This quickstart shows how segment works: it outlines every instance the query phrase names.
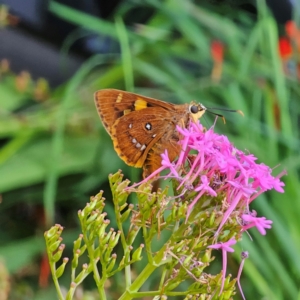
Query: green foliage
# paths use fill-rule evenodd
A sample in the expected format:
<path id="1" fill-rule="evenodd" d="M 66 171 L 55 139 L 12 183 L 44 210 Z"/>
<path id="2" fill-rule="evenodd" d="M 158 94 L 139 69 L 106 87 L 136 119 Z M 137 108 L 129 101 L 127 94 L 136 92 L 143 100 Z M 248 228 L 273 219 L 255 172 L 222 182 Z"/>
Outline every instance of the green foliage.
<path id="1" fill-rule="evenodd" d="M 231 280 L 229 275 L 226 279 L 224 289 L 220 293 L 220 284 L 222 272 L 216 275 L 209 274 L 207 268 L 215 258 L 211 256 L 211 249 L 206 248 L 215 240 L 214 234 L 219 225 L 220 220 L 215 219 L 214 201 L 207 199 L 204 210 L 201 202 L 186 221 L 188 201 L 176 202 L 167 196 L 167 188 L 156 193 L 151 192 L 152 187 L 149 183 L 142 185 L 137 189 L 128 188 L 129 180 L 122 181 L 123 175 L 119 172 L 108 177 L 113 197 L 116 223 L 118 230 L 112 228 L 108 229 L 110 222 L 105 211 L 105 199 L 102 191 L 92 198 L 85 208 L 78 213 L 82 232 L 74 243 L 71 267 L 71 284 L 65 298 L 58 280 L 64 273 L 68 258 L 61 259 L 65 245 L 61 243 L 62 226 L 56 225 L 44 234 L 53 279 L 60 299 L 73 299 L 76 288 L 92 273 L 101 300 L 110 298 L 111 293 L 104 287 L 110 278 L 114 279 L 116 273 L 124 271 L 124 283 L 119 288 L 116 298 L 125 300 L 150 296 L 163 299 L 172 296 L 181 296 L 187 299 L 230 299 L 235 292 L 235 280 Z M 160 269 L 159 289 L 151 291 L 145 290 L 139 291 L 156 269 Z M 136 278 L 132 278 L 132 271 L 135 267 L 135 263 L 142 259 L 142 255 L 146 255 L 146 260 L 140 273 Z M 240 232 L 240 227 L 232 223 L 227 229 L 232 236 Z M 133 192 L 137 197 L 137 206 L 128 203 L 128 197 Z M 166 231 L 171 233 L 166 241 L 158 246 L 157 242 Z M 117 260 L 116 248 L 119 244 L 122 248 L 122 258 Z M 88 262 L 79 267 L 79 258 L 84 255 Z M 143 243 L 135 246 L 136 238 L 142 234 Z M 180 284 L 186 281 L 190 282 L 184 290 L 178 288 Z M 131 221 L 128 231 L 124 225 L 127 220 Z M 228 240 L 228 233 L 222 239 Z M 154 248 L 158 248 L 154 253 Z"/>

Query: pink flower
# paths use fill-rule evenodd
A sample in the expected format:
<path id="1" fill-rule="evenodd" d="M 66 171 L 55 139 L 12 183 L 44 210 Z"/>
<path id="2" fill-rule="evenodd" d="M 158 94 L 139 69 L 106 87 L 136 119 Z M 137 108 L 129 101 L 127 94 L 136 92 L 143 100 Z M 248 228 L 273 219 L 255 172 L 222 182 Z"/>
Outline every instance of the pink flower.
<path id="1" fill-rule="evenodd" d="M 266 229 L 270 229 L 273 222 L 270 220 L 268 220 L 264 217 L 257 217 L 250 214 L 243 214 L 242 217 L 243 221 L 247 224 L 245 226 L 244 224 L 242 231 L 245 231 L 249 229 L 249 228 L 256 227 L 259 232 L 263 235 L 266 235 Z"/>
<path id="2" fill-rule="evenodd" d="M 222 270 L 222 282 L 219 295 L 222 293 L 226 276 L 227 264 L 227 252 L 234 252 L 234 249 L 230 247 L 236 243 L 236 240 L 232 238 L 228 241 L 224 243 L 220 243 L 209 246 L 208 247 L 208 248 L 217 249 L 221 249 L 222 251 L 222 265 L 223 263 Z"/>
<path id="3" fill-rule="evenodd" d="M 202 174 L 201 179 L 202 184 L 198 185 L 195 189 L 195 191 L 201 191 L 201 193 L 206 192 L 212 196 L 216 197 L 217 195 L 217 193 L 209 186 L 209 182 L 207 176 Z"/>
<path id="4" fill-rule="evenodd" d="M 178 178 L 179 176 L 176 170 L 173 162 L 170 162 L 168 155 L 168 153 L 166 149 L 165 152 L 161 155 L 162 159 L 162 167 L 164 167 L 164 169 L 169 168 L 170 170 L 170 174 L 174 174 L 172 175 Z"/>
<path id="5" fill-rule="evenodd" d="M 202 184 L 198 185 L 195 189 L 195 191 L 200 191 L 200 192 L 195 198 L 189 206 L 187 211 L 187 215 L 186 219 L 188 218 L 194 205 L 203 194 L 206 193 L 216 198 L 217 194 L 209 185 L 209 182 L 206 175 L 202 175 L 201 178 L 201 180 Z"/>

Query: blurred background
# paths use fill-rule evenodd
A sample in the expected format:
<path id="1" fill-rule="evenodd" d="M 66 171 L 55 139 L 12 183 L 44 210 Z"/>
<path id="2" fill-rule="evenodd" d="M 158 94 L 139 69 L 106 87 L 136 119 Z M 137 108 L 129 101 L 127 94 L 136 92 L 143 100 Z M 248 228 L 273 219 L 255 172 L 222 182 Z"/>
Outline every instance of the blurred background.
<path id="1" fill-rule="evenodd" d="M 299 184 L 300 40 L 300 4 L 297 0 L 244 1 L 232 0 L 186 1 L 166 0 L 125 1 L 77 0 L 44 1 L 0 0 L 0 225 L 0 299 L 57 299 L 48 268 L 43 236 L 44 231 L 57 222 L 64 227 L 65 256 L 71 257 L 72 241 L 77 238 L 79 231 L 77 212 L 102 188 L 109 203 L 108 174 L 122 169 L 126 177 L 136 182 L 140 177 L 140 171 L 126 166 L 114 152 L 110 138 L 102 126 L 94 106 L 93 93 L 101 88 L 117 88 L 176 103 L 185 103 L 195 99 L 207 106 L 214 106 L 243 110 L 245 117 L 235 114 L 226 114 L 226 126 L 219 119 L 215 131 L 227 135 L 237 148 L 254 154 L 262 162 L 274 169 L 273 175 L 287 169 L 288 175 L 284 177 L 285 193 L 268 192 L 257 199 L 253 209 L 275 222 L 265 237 L 250 230 L 251 238 L 245 235 L 239 247 L 250 252 L 242 277 L 242 286 L 247 299 L 300 299 L 300 194 Z M 235 277 L 241 260 L 237 251 L 229 260 L 229 270 Z M 92 278 L 82 287 L 82 292 L 92 297 L 95 288 Z M 201 121 L 207 127 L 211 127 L 215 117 L 207 115 Z M 221 268 L 221 257 L 216 257 L 220 267 L 215 266 L 217 273 Z M 67 276 L 61 280 L 67 287 L 69 283 Z M 113 287 L 123 283 L 110 282 Z M 238 291 L 235 299 L 241 299 Z"/>

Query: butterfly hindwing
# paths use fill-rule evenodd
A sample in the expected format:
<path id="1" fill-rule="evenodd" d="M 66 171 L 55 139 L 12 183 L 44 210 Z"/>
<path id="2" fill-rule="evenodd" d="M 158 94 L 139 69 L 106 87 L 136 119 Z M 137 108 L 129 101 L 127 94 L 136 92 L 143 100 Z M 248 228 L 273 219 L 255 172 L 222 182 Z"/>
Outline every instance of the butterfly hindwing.
<path id="1" fill-rule="evenodd" d="M 123 160 L 128 164 L 137 167 L 142 167 L 147 157 L 149 150 L 153 148 L 155 144 L 159 142 L 168 130 L 174 130 L 174 125 L 168 117 L 168 113 L 161 107 L 153 108 L 150 107 L 143 110 L 142 117 L 139 111 L 134 111 L 118 119 L 112 127 L 112 137 L 116 151 Z"/>

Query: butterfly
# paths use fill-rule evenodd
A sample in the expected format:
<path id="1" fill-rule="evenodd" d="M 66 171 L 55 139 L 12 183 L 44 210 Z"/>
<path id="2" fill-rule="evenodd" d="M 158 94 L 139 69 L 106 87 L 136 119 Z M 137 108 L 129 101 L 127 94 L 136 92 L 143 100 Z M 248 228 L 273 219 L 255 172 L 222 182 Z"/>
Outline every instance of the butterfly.
<path id="1" fill-rule="evenodd" d="M 170 161 L 174 161 L 181 151 L 181 146 L 178 142 L 182 138 L 176 128 L 177 125 L 185 129 L 191 121 L 195 122 L 205 113 L 206 107 L 199 103 L 192 102 L 188 104 L 177 105 L 152 98 L 125 91 L 114 89 L 104 89 L 95 92 L 95 102 L 98 113 L 103 124 L 112 139 L 115 150 L 119 156 L 126 164 L 139 168 L 143 167 L 143 177 L 145 178 L 161 166 L 161 154 L 167 149 Z"/>

